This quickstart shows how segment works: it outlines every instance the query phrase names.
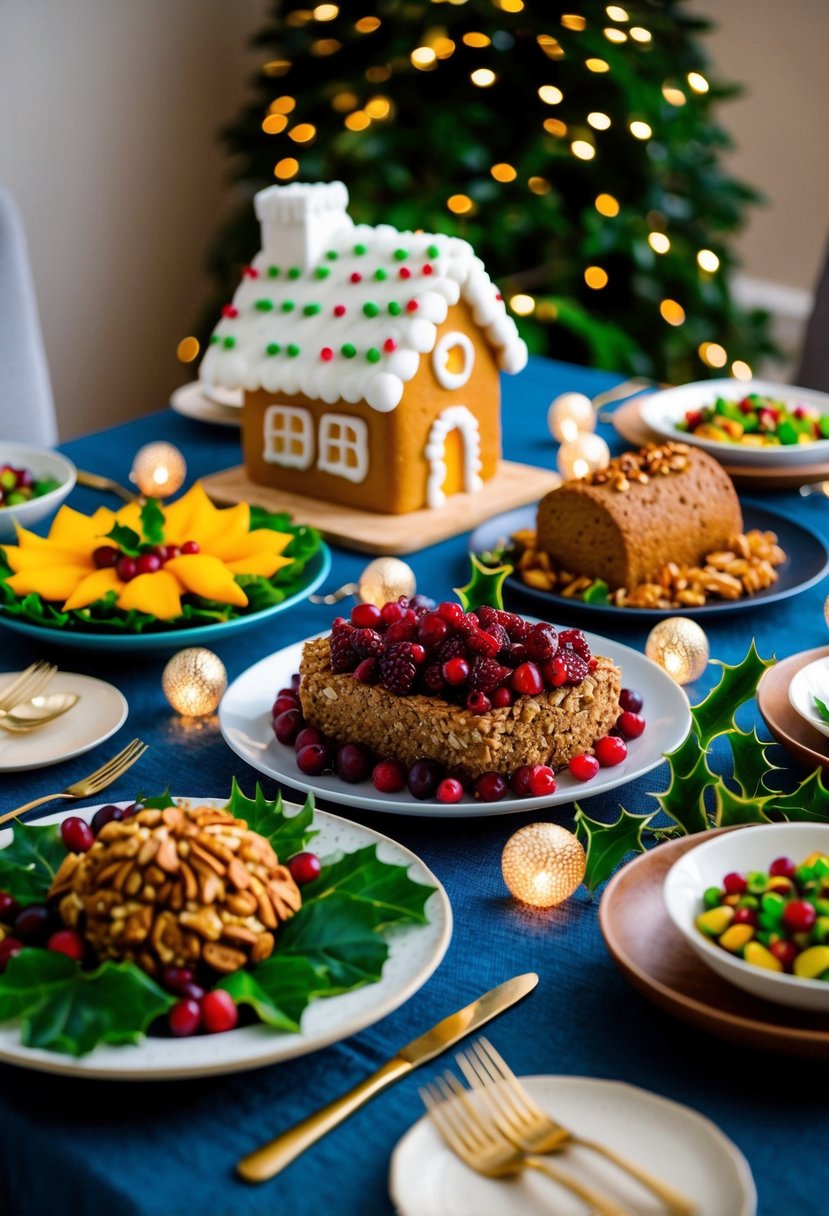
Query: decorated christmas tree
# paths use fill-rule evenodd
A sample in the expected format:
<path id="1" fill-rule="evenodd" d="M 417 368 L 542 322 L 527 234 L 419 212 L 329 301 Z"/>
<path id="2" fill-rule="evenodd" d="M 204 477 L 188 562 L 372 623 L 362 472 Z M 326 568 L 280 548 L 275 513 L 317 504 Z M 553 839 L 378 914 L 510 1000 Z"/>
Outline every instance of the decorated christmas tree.
<path id="1" fill-rule="evenodd" d="M 215 239 L 210 260 L 218 291 L 205 314 L 206 327 L 229 297 L 260 239 L 250 195 L 268 184 L 340 179 L 347 183 L 355 220 L 451 233 L 467 238 L 499 283 L 533 351 L 675 383 L 711 374 L 751 375 L 750 365 L 771 347 L 766 316 L 737 307 L 729 285 L 736 263 L 731 244 L 756 193 L 727 174 L 721 162 L 730 139 L 712 117 L 715 104 L 736 93 L 734 87 L 712 79 L 701 38 L 708 24 L 685 11 L 685 0 L 660 0 L 621 7 L 584 0 L 576 7 L 553 0 L 352 0 L 306 8 L 294 0 L 283 0 L 254 42 L 263 52 L 252 101 L 224 135 L 245 198 Z"/>

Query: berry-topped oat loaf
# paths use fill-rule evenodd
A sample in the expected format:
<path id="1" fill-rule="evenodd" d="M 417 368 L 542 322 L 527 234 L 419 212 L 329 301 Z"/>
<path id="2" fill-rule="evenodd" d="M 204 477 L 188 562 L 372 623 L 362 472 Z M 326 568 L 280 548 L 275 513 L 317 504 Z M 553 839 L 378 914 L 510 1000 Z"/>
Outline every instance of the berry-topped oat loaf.
<path id="1" fill-rule="evenodd" d="M 371 604 L 356 605 L 349 620 L 335 619 L 330 636 L 306 643 L 302 656 L 299 694 L 304 721 L 332 740 L 364 745 L 377 756 L 410 765 L 422 760 L 437 761 L 467 779 L 493 773 L 509 776 L 525 765 L 545 765 L 558 770 L 610 732 L 619 717 L 620 671 L 609 659 L 592 655 L 584 635 L 577 629 L 558 630 L 546 623 L 532 624 L 517 615 L 485 606 L 467 614 L 457 602 L 433 604 L 418 597 L 388 603 L 380 609 Z"/>

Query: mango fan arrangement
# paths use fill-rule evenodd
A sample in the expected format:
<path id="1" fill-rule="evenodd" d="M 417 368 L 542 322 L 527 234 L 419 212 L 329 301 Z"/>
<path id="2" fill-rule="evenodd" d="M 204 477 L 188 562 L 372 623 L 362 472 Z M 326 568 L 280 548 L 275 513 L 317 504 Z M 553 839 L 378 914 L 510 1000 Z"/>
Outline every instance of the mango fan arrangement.
<path id="1" fill-rule="evenodd" d="M 305 566 L 321 547 L 321 535 L 312 528 L 292 524 L 287 514 L 274 515 L 245 503 L 221 510 L 213 505 L 198 482 L 184 496 L 164 507 L 154 500 L 130 504 L 115 512 L 102 507 L 89 517 L 64 505 L 57 514 L 46 538 L 18 527 L 17 544 L 0 546 L 0 600 L 6 613 L 48 628 L 132 633 L 166 630 L 222 622 L 276 605 L 303 587 Z"/>

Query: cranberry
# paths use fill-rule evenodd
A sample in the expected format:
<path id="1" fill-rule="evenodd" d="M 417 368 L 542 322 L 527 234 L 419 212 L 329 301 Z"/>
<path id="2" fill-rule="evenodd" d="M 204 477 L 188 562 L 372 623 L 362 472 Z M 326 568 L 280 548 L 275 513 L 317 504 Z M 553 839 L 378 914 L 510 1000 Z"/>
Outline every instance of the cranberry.
<path id="1" fill-rule="evenodd" d="M 769 867 L 769 875 L 773 877 L 784 877 L 789 879 L 793 879 L 796 869 L 795 861 L 787 857 L 780 857 L 772 861 Z"/>
<path id="2" fill-rule="evenodd" d="M 138 575 L 155 573 L 161 569 L 162 563 L 161 559 L 154 553 L 144 553 L 136 560 L 136 570 Z"/>
<path id="3" fill-rule="evenodd" d="M 730 872 L 724 876 L 723 883 L 723 887 L 726 893 L 730 895 L 735 894 L 740 895 L 744 893 L 747 888 L 747 880 L 745 876 L 738 872 Z"/>
<path id="4" fill-rule="evenodd" d="M 94 842 L 95 836 L 92 827 L 78 816 L 71 816 L 64 819 L 61 823 L 60 829 L 62 841 L 68 850 L 72 852 L 85 852 L 89 850 Z"/>
<path id="5" fill-rule="evenodd" d="M 276 719 L 279 715 L 292 709 L 299 709 L 299 704 L 298 699 L 294 694 L 290 697 L 284 695 L 280 695 L 273 704 L 272 711 L 272 718 Z"/>
<path id="6" fill-rule="evenodd" d="M 188 540 L 183 543 L 180 549 L 180 555 L 185 556 L 190 556 L 200 554 L 200 544 L 194 540 Z"/>
<path id="7" fill-rule="evenodd" d="M 51 915 L 49 909 L 41 905 L 30 905 L 21 910 L 15 918 L 13 927 L 15 935 L 27 942 L 43 941 L 46 936 L 51 923 Z"/>
<path id="8" fill-rule="evenodd" d="M 182 556 L 183 549 L 176 545 L 166 545 L 167 554 L 166 560 L 169 561 Z M 197 542 L 190 542 L 190 544 L 194 544 Z"/>
<path id="9" fill-rule="evenodd" d="M 468 696 L 466 700 L 466 706 L 469 711 L 477 715 L 483 714 L 487 712 L 491 709 L 492 705 L 490 698 L 480 691 L 473 691 Z"/>
<path id="10" fill-rule="evenodd" d="M 636 714 L 640 713 L 644 703 L 644 699 L 638 691 L 632 689 L 622 688 L 619 698 L 619 703 L 622 710 Z"/>
<path id="11" fill-rule="evenodd" d="M 424 647 L 418 644 L 413 644 L 410 651 L 410 656 L 415 663 L 419 665 L 425 662 L 427 653 Z"/>
<path id="12" fill-rule="evenodd" d="M 404 605 L 396 601 L 390 601 L 383 605 L 380 611 L 381 619 L 386 625 L 391 625 L 402 620 L 405 615 L 407 610 Z"/>
<path id="13" fill-rule="evenodd" d="M 530 765 L 523 765 L 512 774 L 510 783 L 512 791 L 517 797 L 527 797 L 530 793 L 530 775 L 534 766 Z"/>
<path id="14" fill-rule="evenodd" d="M 628 740 L 639 738 L 644 731 L 646 726 L 645 719 L 638 714 L 631 711 L 624 711 L 617 720 L 616 726 L 621 733 L 622 737 Z"/>
<path id="15" fill-rule="evenodd" d="M 47 949 L 51 951 L 61 953 L 78 962 L 82 960 L 85 948 L 83 938 L 73 929 L 62 929 L 52 934 L 47 941 Z"/>
<path id="16" fill-rule="evenodd" d="M 749 907 L 736 907 L 731 924 L 748 924 L 752 926 L 756 926 L 758 922 L 758 914 L 756 909 Z"/>
<path id="17" fill-rule="evenodd" d="M 96 548 L 93 552 L 92 557 L 94 565 L 99 569 L 110 568 L 115 567 L 119 559 L 122 555 L 119 549 L 110 545 L 103 545 Z"/>
<path id="18" fill-rule="evenodd" d="M 556 789 L 556 778 L 552 769 L 546 765 L 533 765 L 531 771 L 529 781 L 529 789 L 530 795 L 535 797 L 546 796 L 554 793 Z"/>
<path id="19" fill-rule="evenodd" d="M 19 906 L 16 900 L 7 891 L 0 891 L 0 921 L 8 922 L 12 920 L 19 910 Z"/>
<path id="20" fill-rule="evenodd" d="M 297 690 L 293 687 L 286 686 L 278 690 L 277 694 L 277 698 L 293 698 L 294 704 L 298 703 Z"/>
<path id="21" fill-rule="evenodd" d="M 297 735 L 294 743 L 295 749 L 298 753 L 304 747 L 314 744 L 326 744 L 326 739 L 315 727 L 304 727 Z"/>
<path id="22" fill-rule="evenodd" d="M 438 616 L 448 624 L 457 627 L 465 615 L 462 606 L 456 602 L 445 601 L 438 604 L 436 611 Z"/>
<path id="23" fill-rule="evenodd" d="M 408 606 L 415 611 L 429 612 L 433 612 L 436 607 L 435 601 L 429 597 L 419 593 L 409 599 Z"/>
<path id="24" fill-rule="evenodd" d="M 97 810 L 91 821 L 90 826 L 93 833 L 97 835 L 104 826 L 113 821 L 119 821 L 124 818 L 124 813 L 121 807 L 110 804 L 101 807 Z"/>
<path id="25" fill-rule="evenodd" d="M 24 943 L 17 938 L 11 936 L 0 941 L 0 974 L 4 971 L 10 960 L 18 954 L 24 947 Z"/>
<path id="26" fill-rule="evenodd" d="M 171 557 L 168 546 L 164 545 L 155 545 L 151 552 L 156 555 L 163 566 Z"/>
<path id="27" fill-rule="evenodd" d="M 468 661 L 460 657 L 456 657 L 443 664 L 442 669 L 442 674 L 445 681 L 449 684 L 454 686 L 466 683 L 468 679 L 470 670 Z"/>
<path id="28" fill-rule="evenodd" d="M 381 609 L 372 603 L 362 603 L 357 605 L 351 610 L 350 620 L 351 624 L 358 628 L 368 628 L 373 629 L 382 621 L 382 616 Z"/>
<path id="29" fill-rule="evenodd" d="M 533 695 L 542 692 L 544 686 L 540 670 L 536 664 L 531 662 L 525 662 L 516 668 L 511 679 L 512 688 L 521 695 Z"/>
<path id="30" fill-rule="evenodd" d="M 594 747 L 595 755 L 602 767 L 613 767 L 623 762 L 627 756 L 627 747 L 625 741 L 620 737 L 607 735 L 597 741 Z"/>
<path id="31" fill-rule="evenodd" d="M 196 1034 L 200 1027 L 202 1019 L 202 1013 L 200 1003 L 190 997 L 178 1002 L 170 1011 L 168 1015 L 168 1023 L 171 1033 L 177 1037 L 188 1037 Z"/>
<path id="32" fill-rule="evenodd" d="M 417 636 L 419 641 L 427 648 L 433 648 L 446 638 L 449 628 L 447 623 L 434 612 L 429 612 L 422 617 L 418 627 Z"/>
<path id="33" fill-rule="evenodd" d="M 205 994 L 201 1002 L 202 1027 L 209 1033 L 218 1033 L 232 1030 L 238 1024 L 238 1009 L 232 997 L 222 989 L 215 989 Z"/>
<path id="34" fill-rule="evenodd" d="M 792 900 L 783 908 L 782 923 L 789 932 L 794 933 L 808 932 L 815 923 L 817 913 L 815 907 L 810 903 L 804 900 Z"/>
<path id="35" fill-rule="evenodd" d="M 786 971 L 791 971 L 795 960 L 799 953 L 797 944 L 793 941 L 784 939 L 779 939 L 770 945 L 770 953 L 781 963 Z"/>
<path id="36" fill-rule="evenodd" d="M 302 886 L 315 880 L 321 872 L 321 865 L 318 855 L 305 851 L 295 854 L 288 862 L 288 868 L 296 884 Z"/>
<path id="37" fill-rule="evenodd" d="M 406 775 L 404 767 L 395 760 L 384 760 L 375 765 L 372 774 L 372 780 L 375 787 L 380 793 L 396 793 L 403 789 L 406 783 Z"/>
<path id="38" fill-rule="evenodd" d="M 510 644 L 507 648 L 507 654 L 506 661 L 515 668 L 524 663 L 528 657 L 527 647 L 523 643 L 517 642 Z"/>
<path id="39" fill-rule="evenodd" d="M 489 633 L 479 629 L 475 630 L 467 635 L 467 644 L 470 651 L 483 657 L 494 658 L 501 648 L 500 640 Z"/>
<path id="40" fill-rule="evenodd" d="M 133 558 L 126 556 L 121 556 L 116 563 L 116 573 L 119 579 L 124 582 L 128 582 L 135 578 L 138 572 L 137 563 Z"/>
<path id="41" fill-rule="evenodd" d="M 305 725 L 305 721 L 299 709 L 293 708 L 279 714 L 273 723 L 275 736 L 279 742 L 288 745 L 293 744 L 299 732 Z"/>
<path id="42" fill-rule="evenodd" d="M 586 782 L 595 778 L 599 770 L 599 762 L 595 757 L 586 753 L 572 757 L 568 764 L 568 769 L 571 775 L 579 781 Z"/>
<path id="43" fill-rule="evenodd" d="M 391 624 L 385 634 L 384 638 L 386 645 L 391 645 L 398 642 L 412 641 L 417 632 L 417 626 L 415 622 L 407 619 L 403 620 L 399 620 Z"/>
<path id="44" fill-rule="evenodd" d="M 367 748 L 359 744 L 351 743 L 346 743 L 339 748 L 336 755 L 335 766 L 336 774 L 340 779 L 349 783 L 357 783 L 367 778 L 372 768 L 371 756 Z"/>
<path id="45" fill-rule="evenodd" d="M 330 751 L 325 745 L 313 743 L 296 750 L 296 763 L 301 772 L 310 776 L 318 776 L 330 767 Z"/>
<path id="46" fill-rule="evenodd" d="M 492 802 L 502 799 L 508 791 L 508 785 L 503 775 L 493 772 L 487 772 L 478 777 L 475 783 L 475 795 L 483 801 Z"/>
<path id="47" fill-rule="evenodd" d="M 299 673 L 294 673 L 291 678 L 291 687 L 292 691 L 297 692 L 299 691 L 301 682 L 301 677 Z"/>
<path id="48" fill-rule="evenodd" d="M 31 488 L 34 484 L 34 476 L 31 470 L 26 468 L 17 469 L 17 488 Z M 802 416 L 806 416 L 805 412 Z"/>
<path id="49" fill-rule="evenodd" d="M 359 682 L 371 685 L 377 683 L 379 676 L 378 664 L 376 659 L 371 656 L 360 661 L 352 673 L 354 678 Z"/>
<path id="50" fill-rule="evenodd" d="M 180 994 L 183 998 L 188 998 L 200 1002 L 205 994 L 205 989 L 195 981 L 187 984 L 183 985 Z"/>
<path id="51" fill-rule="evenodd" d="M 127 818 L 131 817 L 144 809 L 143 804 L 136 802 L 122 808 L 122 818 Z"/>
<path id="52" fill-rule="evenodd" d="M 185 989 L 194 983 L 194 973 L 190 968 L 169 965 L 162 968 L 161 983 L 172 993 L 178 995 L 186 995 Z"/>
<path id="53" fill-rule="evenodd" d="M 417 761 L 410 767 L 407 782 L 410 793 L 419 800 L 424 800 L 432 797 L 442 777 L 441 766 L 432 760 L 422 759 Z"/>
<path id="54" fill-rule="evenodd" d="M 513 704 L 514 700 L 514 695 L 511 689 L 503 687 L 495 690 L 491 695 L 491 703 L 493 708 L 506 708 Z"/>
<path id="55" fill-rule="evenodd" d="M 445 804 L 451 804 L 458 803 L 462 798 L 464 791 L 462 783 L 457 778 L 447 777 L 442 780 L 437 787 L 436 796 L 438 801 Z"/>

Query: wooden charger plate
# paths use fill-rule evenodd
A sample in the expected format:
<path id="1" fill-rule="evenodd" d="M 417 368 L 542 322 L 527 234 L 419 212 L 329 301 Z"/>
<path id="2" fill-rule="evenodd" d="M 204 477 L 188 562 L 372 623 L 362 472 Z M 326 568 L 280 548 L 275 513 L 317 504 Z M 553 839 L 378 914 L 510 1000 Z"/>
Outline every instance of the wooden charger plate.
<path id="1" fill-rule="evenodd" d="M 829 1059 L 829 1020 L 826 1016 L 763 1001 L 720 979 L 691 949 L 671 923 L 662 899 L 662 885 L 669 869 L 685 853 L 720 832 L 740 829 L 713 829 L 659 845 L 623 867 L 609 882 L 599 906 L 599 924 L 607 947 L 622 972 L 639 991 L 671 1015 L 726 1040 L 759 1049 L 817 1059 Z"/>
<path id="2" fill-rule="evenodd" d="M 734 465 L 723 463 L 723 467 L 736 484 L 747 489 L 753 488 L 790 489 L 806 484 L 812 484 L 829 479 L 829 461 L 790 467 L 772 468 L 765 466 Z M 642 397 L 637 397 L 619 406 L 605 416 L 612 423 L 618 434 L 628 442 L 638 447 L 650 442 L 662 442 L 662 437 L 650 429 L 641 418 Z"/>
<path id="3" fill-rule="evenodd" d="M 756 698 L 761 715 L 775 739 L 799 761 L 811 769 L 820 766 L 829 771 L 829 740 L 802 718 L 791 706 L 788 695 L 789 686 L 796 673 L 811 662 L 829 655 L 829 645 L 800 653 L 778 662 L 764 673 L 759 683 Z"/>

